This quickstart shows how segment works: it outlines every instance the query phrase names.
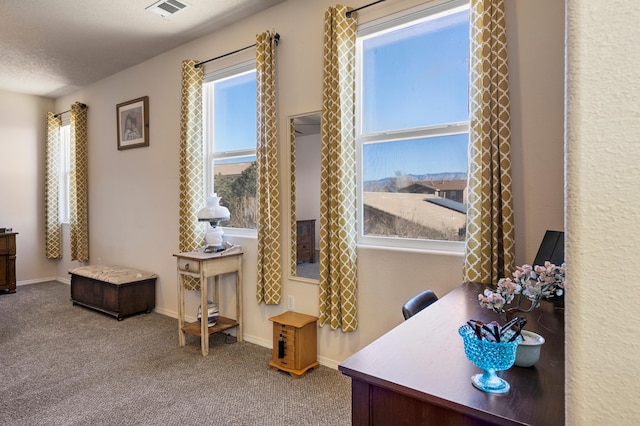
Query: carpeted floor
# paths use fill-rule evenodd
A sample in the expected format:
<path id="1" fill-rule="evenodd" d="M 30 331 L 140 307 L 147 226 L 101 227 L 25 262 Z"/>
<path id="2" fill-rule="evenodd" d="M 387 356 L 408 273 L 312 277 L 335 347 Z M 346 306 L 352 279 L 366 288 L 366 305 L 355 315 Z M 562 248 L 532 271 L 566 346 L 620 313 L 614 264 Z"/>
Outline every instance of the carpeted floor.
<path id="1" fill-rule="evenodd" d="M 154 313 L 135 316 L 119 321 L 106 315 L 71 304 L 69 300 L 69 286 L 58 282 L 18 286 L 17 294 L 0 294 L 0 424 L 15 425 L 277 425 L 349 425 L 351 419 L 350 380 L 335 370 L 321 366 L 298 379 L 268 367 L 272 350 L 246 342 L 237 343 L 233 337 L 218 334 L 211 337 L 209 357 L 202 357 L 197 336 L 187 336 L 187 347 L 177 346 L 177 319 Z"/>

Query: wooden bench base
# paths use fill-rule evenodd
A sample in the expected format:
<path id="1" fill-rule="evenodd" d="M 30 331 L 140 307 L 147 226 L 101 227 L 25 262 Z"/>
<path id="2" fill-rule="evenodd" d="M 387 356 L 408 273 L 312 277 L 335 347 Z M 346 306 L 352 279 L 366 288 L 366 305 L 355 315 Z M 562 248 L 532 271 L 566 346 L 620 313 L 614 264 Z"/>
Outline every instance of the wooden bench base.
<path id="1" fill-rule="evenodd" d="M 155 287 L 156 277 L 122 284 L 114 284 L 71 273 L 71 299 L 74 305 L 76 304 L 100 311 L 113 316 L 120 320 L 128 316 L 144 312 L 149 313 L 155 308 Z"/>

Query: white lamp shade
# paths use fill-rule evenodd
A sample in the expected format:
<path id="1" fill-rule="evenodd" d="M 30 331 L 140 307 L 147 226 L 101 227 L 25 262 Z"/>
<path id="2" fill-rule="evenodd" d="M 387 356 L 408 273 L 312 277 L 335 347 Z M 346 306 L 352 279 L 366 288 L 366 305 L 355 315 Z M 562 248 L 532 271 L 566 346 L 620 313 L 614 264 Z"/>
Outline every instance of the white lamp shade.
<path id="1" fill-rule="evenodd" d="M 206 198 L 206 206 L 199 211 L 197 215 L 199 221 L 212 221 L 229 220 L 230 216 L 230 212 L 226 207 L 219 204 L 221 197 L 218 197 L 215 193 L 211 196 Z"/>

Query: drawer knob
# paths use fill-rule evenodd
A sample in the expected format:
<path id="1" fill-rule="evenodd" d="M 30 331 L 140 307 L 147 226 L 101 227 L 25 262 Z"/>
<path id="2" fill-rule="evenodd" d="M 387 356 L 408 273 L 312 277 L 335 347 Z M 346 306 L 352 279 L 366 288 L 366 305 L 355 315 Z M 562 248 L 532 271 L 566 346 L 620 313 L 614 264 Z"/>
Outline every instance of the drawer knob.
<path id="1" fill-rule="evenodd" d="M 188 270 L 189 270 L 189 263 L 186 263 L 185 265 L 185 269 Z"/>

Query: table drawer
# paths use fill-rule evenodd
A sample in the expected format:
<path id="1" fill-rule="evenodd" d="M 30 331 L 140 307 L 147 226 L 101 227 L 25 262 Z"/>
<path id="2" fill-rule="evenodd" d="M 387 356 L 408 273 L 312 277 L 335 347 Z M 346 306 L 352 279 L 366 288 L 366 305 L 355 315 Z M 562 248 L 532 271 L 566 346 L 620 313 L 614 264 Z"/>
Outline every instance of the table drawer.
<path id="1" fill-rule="evenodd" d="M 195 273 L 199 273 L 200 271 L 200 262 L 193 260 L 188 259 L 178 258 L 178 269 L 182 271 L 185 271 Z"/>

